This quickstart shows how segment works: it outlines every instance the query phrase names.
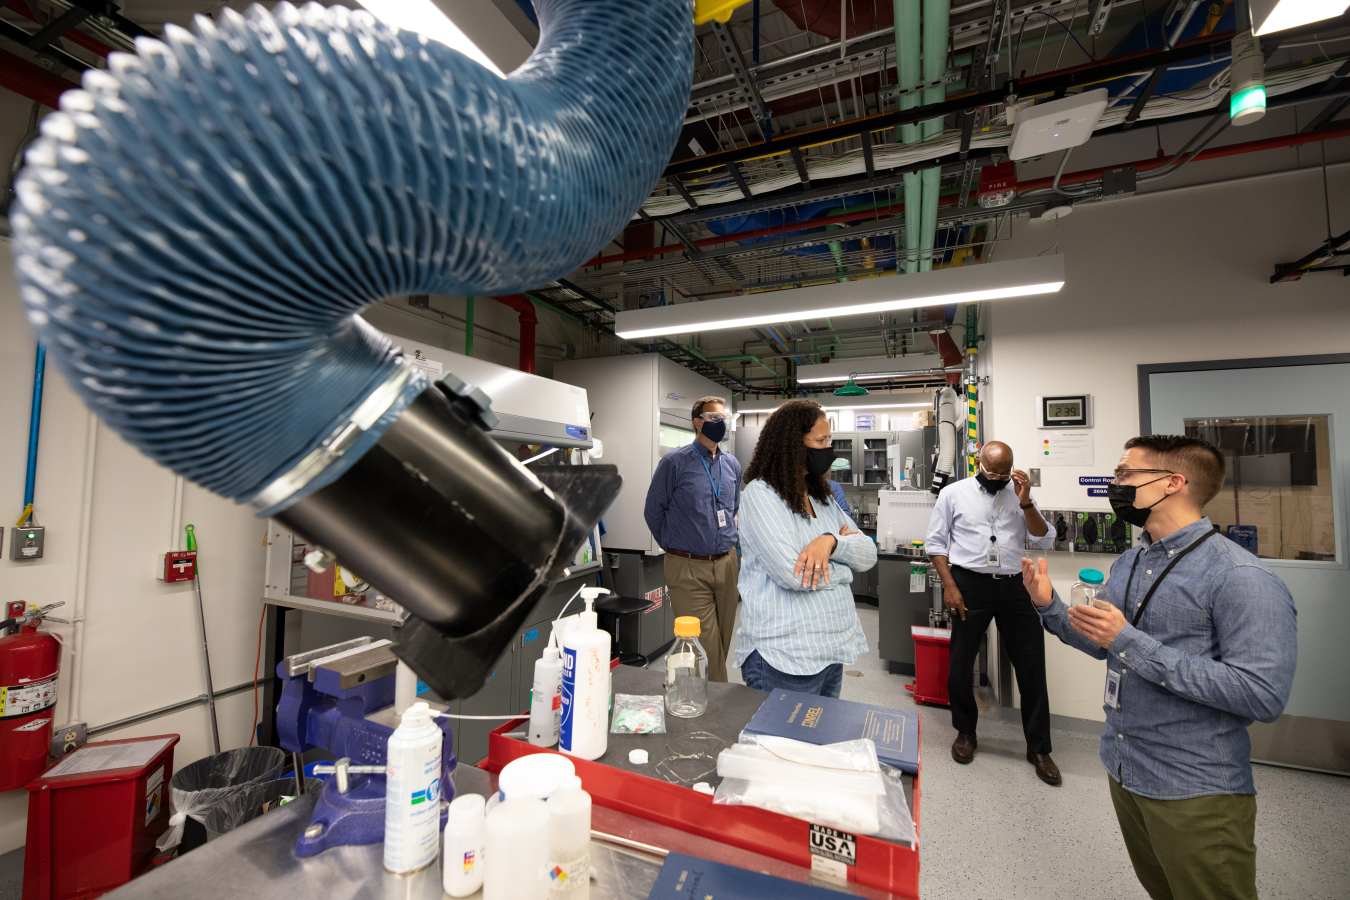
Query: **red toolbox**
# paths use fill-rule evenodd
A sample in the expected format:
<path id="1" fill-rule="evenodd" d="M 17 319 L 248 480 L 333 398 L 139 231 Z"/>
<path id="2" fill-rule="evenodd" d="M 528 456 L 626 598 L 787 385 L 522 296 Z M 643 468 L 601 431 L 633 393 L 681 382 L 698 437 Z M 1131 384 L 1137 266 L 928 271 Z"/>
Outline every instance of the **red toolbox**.
<path id="1" fill-rule="evenodd" d="M 750 806 L 713 805 L 713 797 L 683 786 L 590 761 L 569 756 L 595 804 L 806 868 L 812 868 L 811 825 L 806 821 Z M 856 864 L 848 866 L 848 880 L 917 900 L 919 863 L 917 843 L 912 847 L 860 835 L 856 837 Z M 496 774 L 512 760 L 534 753 L 557 753 L 552 749 L 538 747 L 505 735 L 522 727 L 529 717 L 522 717 L 492 730 L 489 741 L 489 757 L 479 765 Z M 919 827 L 920 774 L 913 777 L 912 814 L 917 838 Z"/>
<path id="2" fill-rule="evenodd" d="M 24 866 L 23 900 L 79 900 L 96 897 L 127 882 L 151 868 L 156 852 L 155 842 L 168 828 L 169 813 L 168 791 L 173 772 L 173 749 L 179 740 L 179 735 L 160 735 L 150 737 L 90 743 L 63 758 L 25 786 L 30 791 Z"/>
<path id="3" fill-rule="evenodd" d="M 947 686 L 948 679 L 951 629 L 912 626 L 911 630 L 915 645 L 915 663 L 916 679 L 912 689 L 915 701 L 946 706 L 950 704 Z"/>

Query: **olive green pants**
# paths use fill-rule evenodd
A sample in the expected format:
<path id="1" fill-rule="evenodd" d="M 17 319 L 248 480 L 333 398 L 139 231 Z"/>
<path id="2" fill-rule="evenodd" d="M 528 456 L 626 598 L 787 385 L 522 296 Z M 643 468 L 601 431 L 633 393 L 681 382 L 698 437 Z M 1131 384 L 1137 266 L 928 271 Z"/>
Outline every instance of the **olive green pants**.
<path id="1" fill-rule="evenodd" d="M 667 553 L 664 562 L 664 571 L 670 600 L 675 616 L 693 616 L 700 620 L 701 627 L 700 642 L 708 657 L 708 680 L 714 682 L 727 682 L 726 660 L 733 634 L 739 598 L 738 587 L 738 558 L 735 550 L 716 560 L 694 560 Z"/>
<path id="2" fill-rule="evenodd" d="M 1254 842 L 1256 802 L 1254 795 L 1211 795 L 1179 800 L 1155 800 L 1132 793 L 1109 775 L 1111 797 L 1135 874 L 1153 900 L 1256 900 L 1256 848 Z"/>

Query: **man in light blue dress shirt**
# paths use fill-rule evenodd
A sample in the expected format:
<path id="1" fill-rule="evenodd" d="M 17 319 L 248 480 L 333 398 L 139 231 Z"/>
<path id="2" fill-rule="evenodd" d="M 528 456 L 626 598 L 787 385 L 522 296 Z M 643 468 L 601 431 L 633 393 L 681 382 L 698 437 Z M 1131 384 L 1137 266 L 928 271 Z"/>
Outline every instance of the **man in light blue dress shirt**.
<path id="1" fill-rule="evenodd" d="M 1107 662 L 1103 705 L 1106 721 L 1099 749 L 1121 831 L 1138 879 L 1154 900 L 1256 900 L 1255 795 L 1247 727 L 1255 720 L 1275 722 L 1288 702 L 1297 659 L 1296 612 L 1289 590 L 1258 558 L 1219 534 L 1200 510 L 1222 490 L 1226 465 L 1222 452 L 1202 440 L 1185 436 L 1152 435 L 1129 440 L 1107 495 L 1119 519 L 1145 529 L 1144 543 L 1119 557 L 1094 606 L 1066 606 L 1052 590 L 1045 561 L 1022 560 L 1025 582 L 1047 630 L 1068 644 Z"/>
<path id="2" fill-rule="evenodd" d="M 981 450 L 976 477 L 949 484 L 940 493 L 931 516 L 925 549 L 943 583 L 943 600 L 951 616 L 952 628 L 948 682 L 949 703 L 957 736 L 951 751 L 957 763 L 968 764 L 975 758 L 978 711 L 974 696 L 972 669 L 981 641 L 992 620 L 996 625 L 1016 673 L 1028 759 L 1043 782 L 1058 786 L 1062 778 L 1051 757 L 1050 715 L 1045 671 L 1044 642 L 1040 621 L 1021 579 L 1021 560 L 1027 544 L 1044 551 L 1053 546 L 1054 536 L 1031 497 L 1029 479 L 1025 472 L 1014 470 L 1012 450 L 1002 442 L 990 441 Z"/>

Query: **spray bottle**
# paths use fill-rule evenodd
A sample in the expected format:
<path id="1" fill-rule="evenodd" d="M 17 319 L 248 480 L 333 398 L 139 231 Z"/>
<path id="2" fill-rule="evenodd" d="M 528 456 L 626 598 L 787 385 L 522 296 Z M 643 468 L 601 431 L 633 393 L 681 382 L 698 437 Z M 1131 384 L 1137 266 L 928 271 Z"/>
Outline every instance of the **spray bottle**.
<path id="1" fill-rule="evenodd" d="M 443 732 L 433 723 L 428 703 L 416 702 L 403 713 L 401 723 L 389 738 L 387 750 L 387 767 L 384 869 L 398 875 L 416 871 L 430 864 L 437 858 L 440 830 L 439 826 L 441 759 Z"/>
<path id="2" fill-rule="evenodd" d="M 560 652 L 557 646 L 556 631 L 552 631 L 542 656 L 535 664 L 530 713 L 528 739 L 531 744 L 543 747 L 551 747 L 558 743 L 560 729 L 562 664 Z"/>
<path id="3" fill-rule="evenodd" d="M 592 609 L 597 596 L 610 593 L 606 588 L 586 587 L 579 591 L 586 605 L 586 611 L 578 615 L 578 624 L 562 638 L 562 666 L 561 711 L 559 748 L 563 753 L 589 760 L 598 759 L 607 749 L 609 690 L 610 634 L 598 628 L 597 614 Z"/>

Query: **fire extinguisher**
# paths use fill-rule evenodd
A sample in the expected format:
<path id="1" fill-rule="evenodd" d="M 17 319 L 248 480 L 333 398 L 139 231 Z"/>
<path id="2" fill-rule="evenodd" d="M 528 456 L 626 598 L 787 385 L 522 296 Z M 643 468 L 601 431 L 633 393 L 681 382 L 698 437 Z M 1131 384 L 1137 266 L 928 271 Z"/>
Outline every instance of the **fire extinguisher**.
<path id="1" fill-rule="evenodd" d="M 65 604 L 59 603 L 40 608 L 26 608 L 22 601 L 8 603 L 6 625 L 18 628 L 19 633 L 0 638 L 0 792 L 21 787 L 38 774 L 47 764 L 51 744 L 52 722 L 51 711 L 57 700 L 57 687 L 61 645 L 53 635 L 36 630 L 44 619 L 67 624 L 66 620 L 48 616 L 48 611 Z"/>

